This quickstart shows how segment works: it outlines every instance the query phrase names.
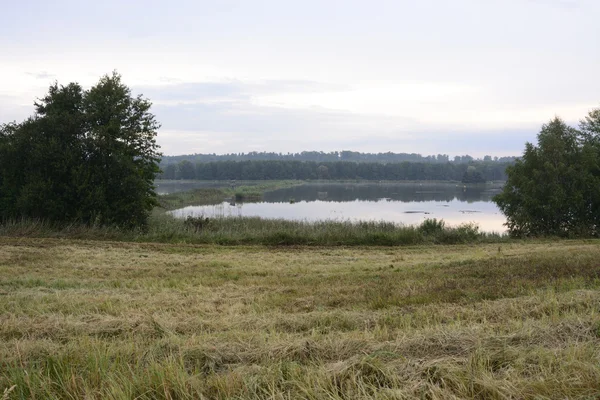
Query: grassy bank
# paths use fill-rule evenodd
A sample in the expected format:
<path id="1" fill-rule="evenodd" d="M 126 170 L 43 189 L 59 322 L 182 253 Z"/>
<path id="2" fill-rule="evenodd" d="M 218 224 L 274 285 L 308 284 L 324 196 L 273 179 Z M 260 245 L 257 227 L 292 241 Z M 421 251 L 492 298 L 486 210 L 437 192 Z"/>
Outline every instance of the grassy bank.
<path id="1" fill-rule="evenodd" d="M 218 204 L 226 200 L 243 201 L 249 202 L 262 200 L 263 194 L 267 191 L 291 187 L 304 184 L 306 182 L 297 180 L 281 181 L 273 180 L 275 181 L 266 181 L 258 183 L 246 184 L 242 182 L 218 188 L 200 188 L 189 191 L 173 193 L 159 196 L 159 202 L 162 209 L 170 210 L 195 205 L 203 205 Z"/>
<path id="2" fill-rule="evenodd" d="M 177 219 L 160 210 L 154 210 L 147 230 L 124 230 L 108 227 L 81 226 L 77 224 L 58 226 L 36 221 L 14 221 L 0 225 L 0 236 L 80 239 L 172 243 L 235 245 L 259 245 L 280 246 L 299 245 L 322 246 L 364 246 L 368 245 L 383 246 L 429 244 L 498 243 L 511 240 L 505 235 L 480 232 L 476 225 L 470 224 L 454 227 L 447 227 L 441 221 L 427 220 L 420 226 L 405 226 L 390 222 L 319 221 L 315 222 L 263 219 L 256 217 L 229 217 L 208 219 L 200 218 L 188 220 Z"/>
<path id="3" fill-rule="evenodd" d="M 418 247 L 294 248 L 235 247 L 129 243 L 23 238 L 0 238 L 0 398 L 11 399 L 81 398 L 94 399 L 348 399 L 473 398 L 486 399 L 597 398 L 600 394 L 600 249 L 598 241 Z"/>

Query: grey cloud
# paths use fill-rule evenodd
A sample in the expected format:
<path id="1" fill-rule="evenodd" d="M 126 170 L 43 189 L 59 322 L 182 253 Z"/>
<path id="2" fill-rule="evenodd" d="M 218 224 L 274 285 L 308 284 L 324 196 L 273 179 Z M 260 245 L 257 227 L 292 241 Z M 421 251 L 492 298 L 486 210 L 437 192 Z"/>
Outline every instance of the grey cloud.
<path id="1" fill-rule="evenodd" d="M 409 129 L 408 126 L 415 126 L 415 121 L 384 117 L 359 115 L 322 109 L 289 109 L 232 103 L 157 106 L 153 110 L 163 125 L 158 141 L 164 145 L 165 154 L 181 154 L 193 152 L 244 152 L 258 150 L 286 152 L 290 151 L 317 150 L 327 151 L 346 149 L 362 151 L 384 152 L 389 151 L 400 152 L 463 154 L 467 153 L 478 156 L 488 155 L 520 155 L 526 141 L 534 141 L 539 128 L 502 130 L 439 130 L 423 128 Z"/>
<path id="2" fill-rule="evenodd" d="M 255 83 L 236 80 L 221 82 L 196 82 L 176 83 L 159 86 L 144 86 L 134 87 L 135 91 L 157 102 L 164 101 L 177 101 L 186 102 L 201 101 L 211 99 L 226 99 L 239 101 L 248 100 L 253 96 L 280 93 L 295 93 L 329 91 L 339 91 L 346 90 L 347 86 L 312 81 L 294 80 L 272 80 Z"/>
<path id="3" fill-rule="evenodd" d="M 163 134 L 159 134 L 159 141 L 164 144 L 166 153 L 213 152 L 251 151 L 257 149 L 272 151 L 337 150 L 343 148 L 367 151 L 387 151 L 432 153 L 513 155 L 520 154 L 526 141 L 535 140 L 537 128 L 514 130 L 490 130 L 484 131 L 469 129 L 458 131 L 429 129 L 413 119 L 359 114 L 320 108 L 307 108 L 297 109 L 256 105 L 251 102 L 252 96 L 259 94 L 330 90 L 344 90 L 344 87 L 308 81 L 270 81 L 257 84 L 238 81 L 229 81 L 218 83 L 185 83 L 151 87 L 138 87 L 135 91 L 141 91 L 152 100 L 158 101 L 152 109 L 163 126 Z M 160 103 L 169 100 L 169 105 Z"/>
<path id="4" fill-rule="evenodd" d="M 56 78 L 56 75 L 50 73 L 46 71 L 41 71 L 39 72 L 26 72 L 27 75 L 32 76 L 37 79 L 44 80 L 46 80 Z"/>
<path id="5" fill-rule="evenodd" d="M 251 134 L 287 134 L 300 135 L 305 134 L 326 135 L 329 129 L 339 131 L 344 128 L 348 135 L 355 133 L 368 133 L 374 125 L 387 126 L 391 124 L 405 123 L 415 124 L 413 120 L 384 117 L 373 117 L 319 108 L 301 109 L 292 109 L 273 107 L 259 106 L 248 103 L 225 102 L 221 103 L 181 105 L 155 105 L 153 110 L 165 128 L 182 131 L 207 130 L 215 132 L 237 132 Z"/>

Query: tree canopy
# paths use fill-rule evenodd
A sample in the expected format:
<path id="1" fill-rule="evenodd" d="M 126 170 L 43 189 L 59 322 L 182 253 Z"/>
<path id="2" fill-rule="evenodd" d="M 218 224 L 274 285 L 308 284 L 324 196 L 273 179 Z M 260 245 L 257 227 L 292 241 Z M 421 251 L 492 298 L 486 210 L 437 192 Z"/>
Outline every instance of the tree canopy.
<path id="1" fill-rule="evenodd" d="M 537 146 L 527 142 L 523 157 L 507 168 L 507 182 L 502 192 L 493 199 L 506 216 L 509 232 L 516 236 L 538 236 L 543 235 L 566 236 L 597 236 L 600 232 L 600 110 L 593 110 L 580 124 L 579 129 L 572 128 L 557 117 L 543 126 L 537 137 L 538 141 Z"/>
<path id="2" fill-rule="evenodd" d="M 400 162 L 442 164 L 453 163 L 457 164 L 462 163 L 468 164 L 473 162 L 482 161 L 488 163 L 499 163 L 504 164 L 513 162 L 516 157 L 494 157 L 487 155 L 480 160 L 468 155 L 456 156 L 452 158 L 447 154 L 425 155 L 414 153 L 395 153 L 391 152 L 381 153 L 365 153 L 345 150 L 328 152 L 316 151 L 305 151 L 294 153 L 257 152 L 222 154 L 204 154 L 200 153 L 174 156 L 164 156 L 161 162 L 163 166 L 180 163 L 185 160 L 195 163 L 203 163 L 225 161 L 293 161 L 332 162 L 389 163 L 402 163 Z"/>
<path id="3" fill-rule="evenodd" d="M 131 227 L 145 225 L 150 211 L 156 203 L 153 181 L 159 169 L 160 154 L 155 140 L 159 124 L 150 112 L 151 103 L 141 96 L 133 97 L 129 88 L 122 83 L 120 74 L 114 73 L 102 77 L 90 90 L 84 90 L 75 82 L 65 86 L 53 84 L 46 95 L 35 103 L 35 114 L 21 123 L 11 123 L 0 126 L 0 219 L 37 218 L 55 222 L 74 222 Z"/>
<path id="4" fill-rule="evenodd" d="M 400 162 L 402 163 L 377 163 L 338 161 L 332 162 L 262 160 L 250 161 L 229 161 L 199 162 L 194 164 L 186 159 L 176 164 L 169 164 L 163 167 L 163 171 L 157 178 L 165 179 L 227 180 L 232 179 L 251 180 L 296 179 L 304 180 L 313 179 L 330 179 L 334 180 L 349 179 L 380 180 L 420 180 L 463 181 L 467 183 L 482 183 L 486 181 L 501 181 L 506 179 L 505 170 L 507 163 L 496 163 L 474 162 L 470 164 Z"/>

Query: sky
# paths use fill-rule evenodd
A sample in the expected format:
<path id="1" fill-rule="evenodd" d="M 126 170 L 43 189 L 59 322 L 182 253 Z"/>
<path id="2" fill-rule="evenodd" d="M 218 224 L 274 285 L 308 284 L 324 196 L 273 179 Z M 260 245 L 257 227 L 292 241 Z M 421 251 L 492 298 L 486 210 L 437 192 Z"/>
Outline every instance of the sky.
<path id="1" fill-rule="evenodd" d="M 534 142 L 541 125 L 557 115 L 574 126 L 592 109 L 600 106 L 600 0 L 361 0 L 225 0 L 199 1 L 111 0 L 97 1 L 77 0 L 31 1 L 0 0 L 0 123 L 23 119 L 33 113 L 33 100 L 44 95 L 50 84 L 76 82 L 90 88 L 103 75 L 117 70 L 135 94 L 142 94 L 153 102 L 152 111 L 162 124 L 157 139 L 165 155 L 262 151 L 297 152 L 302 150 L 384 152 L 462 155 L 521 155 L 526 141 Z"/>

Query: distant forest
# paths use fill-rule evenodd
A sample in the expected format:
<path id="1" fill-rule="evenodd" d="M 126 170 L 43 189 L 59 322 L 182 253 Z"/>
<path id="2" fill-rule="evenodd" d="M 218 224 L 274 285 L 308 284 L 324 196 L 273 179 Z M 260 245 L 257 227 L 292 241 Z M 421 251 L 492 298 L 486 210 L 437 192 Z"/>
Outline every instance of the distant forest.
<path id="1" fill-rule="evenodd" d="M 512 163 L 505 162 L 473 161 L 469 163 L 398 162 L 393 163 L 340 161 L 332 162 L 260 160 L 254 161 L 234 161 L 194 162 L 185 159 L 177 163 L 162 164 L 162 172 L 157 178 L 162 179 L 221 180 L 286 180 L 290 179 L 307 180 L 315 179 L 332 180 L 354 179 L 373 180 L 424 180 L 461 181 L 465 183 L 482 183 L 488 181 L 506 181 L 505 169 Z"/>
<path id="2" fill-rule="evenodd" d="M 480 161 L 488 163 L 513 163 L 517 157 L 494 157 L 487 155 L 480 159 L 477 159 L 468 155 L 451 157 L 446 154 L 431 155 L 425 156 L 415 153 L 365 153 L 350 151 L 318 152 L 320 151 L 304 151 L 299 153 L 292 153 L 258 152 L 224 154 L 220 155 L 214 154 L 196 154 L 172 156 L 163 156 L 161 164 L 163 167 L 169 164 L 176 164 L 185 160 L 195 163 L 203 163 L 221 161 L 299 161 L 326 162 L 336 162 L 340 161 L 374 163 L 393 163 L 404 162 L 437 163 L 444 164 L 449 163 L 470 163 L 476 161 Z"/>

